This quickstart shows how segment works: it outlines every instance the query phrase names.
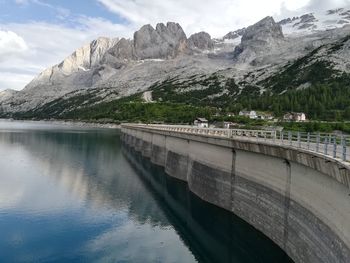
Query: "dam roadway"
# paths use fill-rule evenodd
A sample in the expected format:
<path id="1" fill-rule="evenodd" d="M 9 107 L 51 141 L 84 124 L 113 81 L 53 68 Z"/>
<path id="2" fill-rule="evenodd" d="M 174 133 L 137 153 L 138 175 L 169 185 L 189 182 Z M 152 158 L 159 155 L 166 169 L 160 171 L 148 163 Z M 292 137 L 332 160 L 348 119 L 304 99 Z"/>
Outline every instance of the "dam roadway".
<path id="1" fill-rule="evenodd" d="M 122 140 L 152 162 L 165 168 L 166 173 L 173 177 L 187 182 L 190 190 L 204 200 L 234 213 L 263 233 L 278 245 L 296 262 L 341 262 L 350 263 L 350 168 L 348 144 L 348 138 L 341 136 L 304 134 L 298 133 L 277 133 L 273 131 L 251 131 L 220 129 L 206 129 L 183 126 L 124 124 L 122 128 Z"/>

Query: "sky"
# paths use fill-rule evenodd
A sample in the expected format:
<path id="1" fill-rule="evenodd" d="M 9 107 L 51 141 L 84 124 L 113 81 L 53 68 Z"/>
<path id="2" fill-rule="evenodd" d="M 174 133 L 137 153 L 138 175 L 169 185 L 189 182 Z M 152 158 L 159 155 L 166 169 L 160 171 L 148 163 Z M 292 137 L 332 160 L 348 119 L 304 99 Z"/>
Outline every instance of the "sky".
<path id="1" fill-rule="evenodd" d="M 121 37 L 132 38 L 133 32 L 145 24 L 150 24 L 154 26 L 158 23 L 171 21 L 180 23 L 188 36 L 194 32 L 206 31 L 214 37 L 220 37 L 231 31 L 248 26 L 267 16 L 272 16 L 277 20 L 296 15 L 342 7 L 350 4 L 350 0 L 209 0 L 0 0 L 0 90 L 11 89 L 21 90 L 36 76 L 46 68 L 57 64 L 79 47 L 101 36 L 110 37 Z"/>

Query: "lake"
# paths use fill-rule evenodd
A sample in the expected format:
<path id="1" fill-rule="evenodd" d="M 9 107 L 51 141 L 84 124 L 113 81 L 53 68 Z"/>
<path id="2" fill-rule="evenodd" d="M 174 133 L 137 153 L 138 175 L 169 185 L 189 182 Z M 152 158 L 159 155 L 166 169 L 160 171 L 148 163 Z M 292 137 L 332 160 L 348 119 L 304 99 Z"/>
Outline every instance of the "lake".
<path id="1" fill-rule="evenodd" d="M 135 152 L 121 144 L 119 130 L 70 127 L 64 125 L 43 123 L 0 121 L 0 262 L 182 262 L 269 262 L 292 262 L 282 250 L 262 234 L 229 212 L 202 201 L 189 191 L 186 184 L 167 176 L 162 168 L 155 166 Z"/>

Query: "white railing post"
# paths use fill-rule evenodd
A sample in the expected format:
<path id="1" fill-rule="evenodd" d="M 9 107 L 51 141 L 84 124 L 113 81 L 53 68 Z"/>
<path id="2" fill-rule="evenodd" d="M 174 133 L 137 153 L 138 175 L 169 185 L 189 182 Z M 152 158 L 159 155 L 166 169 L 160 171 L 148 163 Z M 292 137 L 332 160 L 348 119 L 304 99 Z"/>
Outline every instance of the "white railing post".
<path id="1" fill-rule="evenodd" d="M 327 155 L 328 155 L 328 137 L 326 136 L 324 140 L 324 154 Z"/>
<path id="2" fill-rule="evenodd" d="M 292 132 L 289 131 L 288 134 L 288 141 L 289 145 L 292 145 Z"/>
<path id="3" fill-rule="evenodd" d="M 347 157 L 346 159 L 346 153 L 347 155 L 346 150 L 347 150 L 346 147 L 346 139 L 343 135 L 341 141 L 342 145 L 342 160 L 345 161 L 346 161 Z"/>
<path id="4" fill-rule="evenodd" d="M 232 131 L 233 130 L 229 129 L 228 128 L 227 133 L 228 138 L 232 138 Z"/>

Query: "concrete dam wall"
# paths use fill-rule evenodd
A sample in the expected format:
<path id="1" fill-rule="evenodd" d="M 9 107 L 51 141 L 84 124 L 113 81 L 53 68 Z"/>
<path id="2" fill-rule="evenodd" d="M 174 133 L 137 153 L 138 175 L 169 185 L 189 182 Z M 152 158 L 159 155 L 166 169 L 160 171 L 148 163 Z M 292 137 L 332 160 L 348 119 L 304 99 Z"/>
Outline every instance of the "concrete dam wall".
<path id="1" fill-rule="evenodd" d="M 190 190 L 203 200 L 232 212 L 262 232 L 278 245 L 296 262 L 350 262 L 350 171 L 345 164 L 321 155 L 291 148 L 273 145 L 265 143 L 223 138 L 207 135 L 190 134 L 160 130 L 143 126 L 123 125 L 122 130 L 122 141 L 149 159 L 153 163 L 164 167 L 167 174 L 188 183 Z"/>

